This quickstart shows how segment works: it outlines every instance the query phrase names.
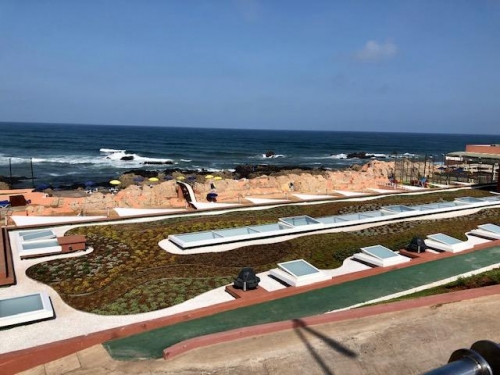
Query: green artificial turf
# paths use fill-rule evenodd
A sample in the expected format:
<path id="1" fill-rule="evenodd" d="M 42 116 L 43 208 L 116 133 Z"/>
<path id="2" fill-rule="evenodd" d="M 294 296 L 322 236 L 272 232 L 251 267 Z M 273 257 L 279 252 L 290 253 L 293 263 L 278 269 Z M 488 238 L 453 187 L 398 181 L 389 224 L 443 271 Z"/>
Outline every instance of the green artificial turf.
<path id="1" fill-rule="evenodd" d="M 372 276 L 319 289 L 272 301 L 262 303 L 172 325 L 124 338 L 106 342 L 104 345 L 112 357 L 119 360 L 135 360 L 149 358 L 161 358 L 164 349 L 172 345 L 187 339 L 203 335 L 225 331 L 248 326 L 299 318 L 315 315 L 351 306 L 455 276 L 496 264 L 500 261 L 500 247 L 494 247 L 470 253 L 449 257 Z"/>

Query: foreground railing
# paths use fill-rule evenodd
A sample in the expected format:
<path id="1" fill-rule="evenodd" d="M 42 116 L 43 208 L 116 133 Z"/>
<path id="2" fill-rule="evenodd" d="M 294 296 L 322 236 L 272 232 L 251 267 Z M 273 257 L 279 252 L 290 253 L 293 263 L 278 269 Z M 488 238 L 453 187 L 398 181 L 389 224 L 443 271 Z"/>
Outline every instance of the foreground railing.
<path id="1" fill-rule="evenodd" d="M 490 341 L 482 340 L 473 344 L 470 349 L 459 349 L 452 353 L 447 365 L 436 369 L 426 373 L 424 375 L 500 375 L 500 345 Z"/>

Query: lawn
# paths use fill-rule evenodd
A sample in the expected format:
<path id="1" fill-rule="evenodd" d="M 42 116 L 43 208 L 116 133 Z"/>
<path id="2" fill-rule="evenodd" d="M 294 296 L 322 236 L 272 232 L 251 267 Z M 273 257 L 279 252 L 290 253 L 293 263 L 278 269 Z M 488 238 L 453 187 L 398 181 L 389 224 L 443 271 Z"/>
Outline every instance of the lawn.
<path id="1" fill-rule="evenodd" d="M 172 234 L 273 223 L 281 217 L 303 215 L 317 217 L 348 213 L 376 210 L 385 205 L 396 204 L 412 205 L 429 203 L 464 196 L 487 196 L 491 193 L 476 190 L 432 194 L 388 197 L 356 204 L 341 202 L 310 205 L 287 205 L 270 209 L 228 213 L 219 215 L 165 219 L 152 222 L 77 227 L 67 234 L 84 234 L 87 238 L 87 244 L 95 250 L 85 256 L 47 261 L 30 267 L 27 271 L 29 277 L 49 285 L 71 306 L 79 310 L 106 315 L 120 315 L 151 311 L 172 306 L 212 289 L 232 283 L 242 267 L 249 266 L 260 272 L 275 268 L 278 262 L 302 258 L 321 269 L 332 269 L 340 266 L 345 259 L 358 251 L 360 247 L 380 244 L 396 250 L 405 247 L 413 236 L 423 236 L 430 233 L 443 232 L 455 237 L 465 239 L 464 233 L 480 224 L 491 222 L 500 222 L 500 209 L 487 209 L 471 215 L 441 220 L 411 221 L 372 227 L 361 231 L 324 234 L 313 234 L 287 241 L 270 244 L 247 246 L 226 252 L 185 255 L 170 254 L 159 247 L 158 242 Z"/>

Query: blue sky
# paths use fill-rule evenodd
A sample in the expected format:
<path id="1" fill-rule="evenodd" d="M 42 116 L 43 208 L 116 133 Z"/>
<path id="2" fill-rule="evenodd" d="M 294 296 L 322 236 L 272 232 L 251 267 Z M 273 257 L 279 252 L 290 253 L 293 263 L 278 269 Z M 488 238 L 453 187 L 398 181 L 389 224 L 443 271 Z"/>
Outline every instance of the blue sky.
<path id="1" fill-rule="evenodd" d="M 1 0 L 0 5 L 0 121 L 48 122 L 200 127 L 458 133 L 500 134 L 500 0 L 323 1 L 265 0 L 66 1 L 24 0 Z"/>

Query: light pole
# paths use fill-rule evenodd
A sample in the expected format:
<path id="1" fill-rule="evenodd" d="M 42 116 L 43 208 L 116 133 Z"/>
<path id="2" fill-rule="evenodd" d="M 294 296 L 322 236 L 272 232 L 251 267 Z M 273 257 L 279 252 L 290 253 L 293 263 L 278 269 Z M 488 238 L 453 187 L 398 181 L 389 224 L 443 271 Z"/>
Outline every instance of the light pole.
<path id="1" fill-rule="evenodd" d="M 34 175 L 33 166 L 33 162 L 32 158 L 30 158 L 30 162 L 31 174 L 31 178 L 33 190 L 35 188 L 34 181 Z"/>
<path id="2" fill-rule="evenodd" d="M 426 175 L 427 161 L 428 156 L 427 155 L 427 154 L 425 154 L 424 159 L 424 164 L 423 177 L 427 176 Z"/>
<path id="3" fill-rule="evenodd" d="M 9 158 L 9 175 L 10 173 L 9 177 L 10 187 L 12 190 L 12 182 L 13 184 L 12 177 L 12 165 L 11 158 Z"/>
<path id="4" fill-rule="evenodd" d="M 429 176 L 433 177 L 434 175 L 434 160 L 433 155 L 429 155 Z M 424 176 L 426 179 L 427 181 L 427 177 L 424 172 Z"/>

